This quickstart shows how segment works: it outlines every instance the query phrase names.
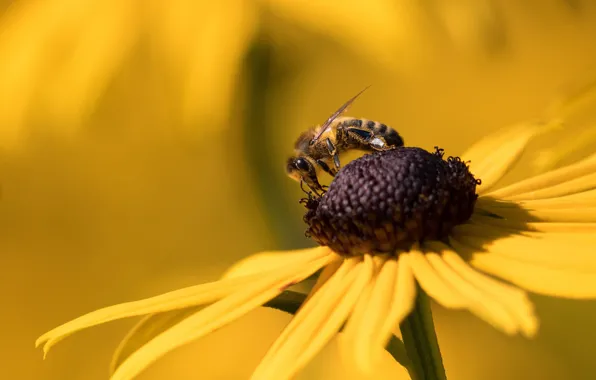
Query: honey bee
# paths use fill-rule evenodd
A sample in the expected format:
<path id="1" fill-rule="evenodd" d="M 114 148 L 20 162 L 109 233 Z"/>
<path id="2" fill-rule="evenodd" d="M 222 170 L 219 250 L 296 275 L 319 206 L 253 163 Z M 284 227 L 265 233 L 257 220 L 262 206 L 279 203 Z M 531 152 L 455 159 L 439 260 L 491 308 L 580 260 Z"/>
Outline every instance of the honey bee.
<path id="1" fill-rule="evenodd" d="M 346 117 L 341 116 L 357 97 L 361 95 L 368 87 L 367 87 L 346 102 L 328 118 L 324 124 L 312 128 L 302 133 L 295 142 L 295 155 L 288 159 L 286 169 L 288 175 L 299 182 L 303 191 L 309 194 L 302 185 L 306 184 L 318 197 L 327 189 L 319 183 L 317 175 L 321 169 L 333 177 L 340 168 L 339 154 L 352 150 L 373 151 L 381 151 L 393 149 L 404 145 L 403 139 L 397 131 L 384 124 L 374 121 L 360 118 Z"/>

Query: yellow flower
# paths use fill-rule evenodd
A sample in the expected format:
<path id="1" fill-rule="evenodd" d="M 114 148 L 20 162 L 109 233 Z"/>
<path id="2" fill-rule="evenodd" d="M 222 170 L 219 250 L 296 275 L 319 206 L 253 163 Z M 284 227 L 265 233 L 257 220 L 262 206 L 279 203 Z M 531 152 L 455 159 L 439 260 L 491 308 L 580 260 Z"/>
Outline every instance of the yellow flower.
<path id="1" fill-rule="evenodd" d="M 160 357 L 180 346 L 210 333 L 274 298 L 290 286 L 324 268 L 306 301 L 254 371 L 253 379 L 288 379 L 302 369 L 343 326 L 342 346 L 352 362 L 363 370 L 370 370 L 397 326 L 412 311 L 418 286 L 445 308 L 466 309 L 507 334 L 519 333 L 532 338 L 537 333 L 538 321 L 526 291 L 552 296 L 583 299 L 596 297 L 596 256 L 593 255 L 596 208 L 596 155 L 570 166 L 552 171 L 500 188 L 498 182 L 510 170 L 533 137 L 539 133 L 540 127 L 534 125 L 514 125 L 478 142 L 462 157 L 471 161 L 470 171 L 459 159 L 443 161 L 440 150 L 435 153 L 435 161 L 438 154 L 443 162 L 457 169 L 449 178 L 464 178 L 467 190 L 476 175 L 483 183 L 478 187 L 479 196 L 474 207 L 473 200 L 465 221 L 450 230 L 446 239 L 428 239 L 397 250 L 378 253 L 383 244 L 402 237 L 404 232 L 419 232 L 409 224 L 391 235 L 378 229 L 371 230 L 378 239 L 360 240 L 362 235 L 328 234 L 330 228 L 323 216 L 327 210 L 305 219 L 310 222 L 309 230 L 319 242 L 327 239 L 336 251 L 326 246 L 289 252 L 260 253 L 233 266 L 220 281 L 186 288 L 151 298 L 103 308 L 73 320 L 48 332 L 38 339 L 46 354 L 50 347 L 73 332 L 124 317 L 161 313 L 163 326 L 134 352 L 120 353 L 111 379 L 131 379 Z M 445 215 L 464 215 L 453 207 L 462 204 L 461 199 L 471 199 L 468 192 L 457 198 L 452 193 L 441 223 L 452 223 Z M 338 193 L 340 173 L 326 195 L 358 197 L 358 187 L 352 188 L 353 192 Z M 372 162 L 381 154 L 353 162 Z M 508 284 L 488 276 L 483 271 L 511 282 Z M 430 229 L 438 226 L 434 220 L 426 220 Z M 431 171 L 429 182 L 440 176 Z M 336 229 L 342 220 L 337 210 Z M 307 203 L 309 212 L 319 206 Z M 400 179 L 400 182 L 417 181 L 416 178 Z M 372 251 L 361 252 L 369 243 Z M 363 227 L 364 233 L 372 232 Z"/>
<path id="2" fill-rule="evenodd" d="M 126 65 L 133 64 L 140 51 L 139 46 L 148 46 L 151 53 L 150 60 L 143 56 L 142 70 L 161 69 L 168 74 L 168 80 L 176 85 L 171 97 L 175 97 L 183 125 L 195 125 L 198 120 L 219 126 L 225 124 L 239 80 L 239 70 L 255 31 L 257 18 L 255 3 L 244 0 L 229 0 L 218 2 L 176 0 L 172 1 L 142 2 L 130 0 L 84 1 L 54 0 L 39 2 L 15 2 L 3 16 L 0 25 L 0 55 L 11 58 L 0 61 L 0 95 L 12 101 L 0 103 L 0 132 L 4 146 L 20 141 L 22 128 L 38 118 L 67 132 L 73 131 L 94 112 L 98 102 Z"/>
<path id="3" fill-rule="evenodd" d="M 0 98 L 11 100 L 0 103 L 0 147 L 12 147 L 26 135 L 23 130 L 40 120 L 61 132 L 74 133 L 97 112 L 103 98 L 117 80 L 130 76 L 128 71 L 147 73 L 141 79 L 150 82 L 153 77 L 163 77 L 169 84 L 163 98 L 170 101 L 183 127 L 196 128 L 196 124 L 209 125 L 210 129 L 225 128 L 230 122 L 234 98 L 241 83 L 242 71 L 249 50 L 259 30 L 267 30 L 282 45 L 293 46 L 296 41 L 287 42 L 287 24 L 294 24 L 302 30 L 313 30 L 319 34 L 318 40 L 302 42 L 310 54 L 327 45 L 320 41 L 331 40 L 383 70 L 401 73 L 419 69 L 420 59 L 432 60 L 435 52 L 430 42 L 437 24 L 457 25 L 461 16 L 453 17 L 454 11 L 416 2 L 381 0 L 373 3 L 362 1 L 345 2 L 337 0 L 311 3 L 307 6 L 297 0 L 260 0 L 191 1 L 183 0 L 139 2 L 135 0 L 78 1 L 66 0 L 13 2 L 0 17 L 0 56 L 11 58 L 0 61 Z M 495 24 L 490 7 L 467 7 L 466 18 L 475 20 L 474 27 L 451 34 L 454 39 L 462 39 L 462 34 L 478 34 L 476 29 Z M 126 86 L 136 92 L 125 97 L 124 102 L 135 104 L 139 95 L 138 83 Z M 442 21 L 430 21 L 427 13 L 438 13 Z"/>

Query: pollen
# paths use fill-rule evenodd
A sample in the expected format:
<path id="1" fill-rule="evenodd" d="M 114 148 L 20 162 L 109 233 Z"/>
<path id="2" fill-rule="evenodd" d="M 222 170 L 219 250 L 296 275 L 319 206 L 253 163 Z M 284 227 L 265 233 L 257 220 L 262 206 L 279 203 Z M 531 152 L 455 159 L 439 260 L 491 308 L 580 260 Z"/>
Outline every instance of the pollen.
<path id="1" fill-rule="evenodd" d="M 389 253 L 410 248 L 412 244 L 428 240 L 440 240 L 446 238 L 453 227 L 468 220 L 472 214 L 477 197 L 476 188 L 480 181 L 473 176 L 466 163 L 458 157 L 443 158 L 445 152 L 437 147 L 433 153 L 420 148 L 410 147 L 401 147 L 395 149 L 366 155 L 349 163 L 338 172 L 326 193 L 321 198 L 311 198 L 304 202 L 307 209 L 304 219 L 308 226 L 306 234 L 321 245 L 328 246 L 338 253 L 347 256 L 362 255 L 366 253 Z"/>

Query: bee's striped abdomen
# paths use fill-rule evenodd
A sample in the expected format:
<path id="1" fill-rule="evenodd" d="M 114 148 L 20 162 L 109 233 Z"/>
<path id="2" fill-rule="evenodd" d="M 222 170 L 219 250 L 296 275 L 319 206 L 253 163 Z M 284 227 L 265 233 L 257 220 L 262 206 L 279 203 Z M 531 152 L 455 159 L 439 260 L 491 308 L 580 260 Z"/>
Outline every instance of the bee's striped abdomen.
<path id="1" fill-rule="evenodd" d="M 377 136 L 383 137 L 389 146 L 403 146 L 404 143 L 402 138 L 396 130 L 384 124 L 370 120 L 365 122 L 365 126 L 369 129 Z"/>

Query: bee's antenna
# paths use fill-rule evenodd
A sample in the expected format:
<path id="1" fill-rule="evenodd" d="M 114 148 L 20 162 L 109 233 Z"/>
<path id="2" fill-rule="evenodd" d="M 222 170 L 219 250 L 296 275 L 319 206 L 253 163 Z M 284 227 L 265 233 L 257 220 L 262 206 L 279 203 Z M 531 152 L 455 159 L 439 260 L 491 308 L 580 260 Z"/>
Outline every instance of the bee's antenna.
<path id="1" fill-rule="evenodd" d="M 370 87 L 370 84 L 342 105 L 337 111 L 333 113 L 321 127 L 319 131 L 315 137 L 310 141 L 310 145 L 314 144 L 314 142 L 318 140 L 329 127 L 334 120 L 344 112 L 345 112 L 348 107 L 352 104 L 354 100 Z"/>

